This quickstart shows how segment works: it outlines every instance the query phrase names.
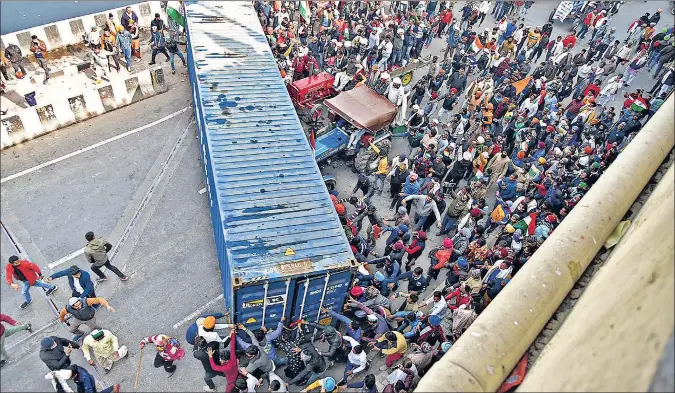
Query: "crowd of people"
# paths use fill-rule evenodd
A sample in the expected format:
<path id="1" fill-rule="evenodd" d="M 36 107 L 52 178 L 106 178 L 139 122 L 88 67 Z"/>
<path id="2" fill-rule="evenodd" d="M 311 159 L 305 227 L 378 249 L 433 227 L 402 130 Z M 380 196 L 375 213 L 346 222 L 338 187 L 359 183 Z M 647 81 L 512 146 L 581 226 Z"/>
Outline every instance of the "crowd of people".
<path id="1" fill-rule="evenodd" d="M 672 93 L 675 74 L 673 25 L 657 28 L 662 9 L 641 16 L 628 26 L 614 26 L 611 21 L 619 6 L 613 2 L 596 2 L 582 12 L 578 27 L 570 34 L 554 35 L 552 21 L 528 26 L 523 20 L 533 2 L 425 2 L 332 3 L 296 5 L 288 2 L 256 2 L 256 11 L 286 83 L 323 72 L 333 74 L 335 94 L 364 84 L 386 97 L 404 113 L 409 145 L 404 154 L 392 155 L 380 151 L 376 170 L 360 173 L 352 194 L 340 199 L 334 194 L 333 201 L 357 261 L 362 263 L 344 315 L 335 315 L 347 326 L 344 335 L 359 342 L 357 353 L 346 351 L 355 360 L 362 349 L 386 354 L 385 370 L 395 369 L 385 390 L 399 392 L 413 390 L 416 380 L 445 348 L 449 347 L 509 282 Z M 407 88 L 388 72 L 422 58 L 428 65 L 427 74 Z M 379 212 L 373 201 L 388 185 L 393 215 Z M 648 90 L 632 86 L 638 73 L 650 75 L 654 85 Z M 445 50 L 436 56 L 426 52 L 434 39 L 443 39 Z M 441 246 L 428 248 L 431 227 L 437 226 Z M 381 256 L 374 250 L 384 237 L 385 249 Z M 363 364 L 347 360 L 346 372 Z M 616 37 L 619 29 L 625 29 L 627 36 L 623 42 Z M 406 292 L 397 292 L 402 281 L 407 283 Z M 494 23 L 481 28 L 491 13 Z M 398 307 L 392 306 L 397 298 L 406 300 Z M 336 389 L 353 379 L 343 378 Z M 421 357 L 429 363 L 416 364 Z"/>
<path id="2" fill-rule="evenodd" d="M 66 305 L 58 311 L 58 318 L 73 335 L 70 339 L 53 336 L 44 337 L 40 343 L 40 358 L 50 371 L 44 377 L 50 381 L 57 392 L 74 392 L 66 381 L 72 380 L 78 392 L 98 392 L 95 377 L 86 369 L 71 362 L 70 355 L 74 349 L 81 349 L 84 357 L 91 366 L 99 366 L 108 373 L 115 363 L 127 355 L 127 347 L 119 344 L 118 339 L 111 331 L 104 328 L 96 318 L 97 311 L 103 306 L 110 312 L 116 311 L 105 298 L 96 296 L 94 282 L 89 273 L 74 265 L 45 277 L 38 265 L 12 254 L 9 258 L 5 269 L 6 281 L 12 289 L 23 292 L 24 301 L 19 308 L 24 309 L 32 305 L 31 288 L 42 288 L 47 298 L 59 289 L 52 281 L 58 278 L 67 277 L 71 295 Z M 106 239 L 97 236 L 92 232 L 88 232 L 84 235 L 87 242 L 83 250 L 85 260 L 91 264 L 91 271 L 97 275 L 96 281 L 100 283 L 110 280 L 102 268 L 114 272 L 123 283 L 130 279 L 109 261 L 109 253 L 113 247 Z M 31 323 L 22 324 L 2 313 L 2 321 L 12 326 L 7 329 L 0 323 L 0 367 L 4 367 L 9 357 L 4 347 L 5 338 L 23 330 L 32 331 Z M 119 384 L 115 384 L 99 392 L 118 392 L 120 388 Z"/>
<path id="3" fill-rule="evenodd" d="M 350 196 L 331 196 L 355 257 L 361 264 L 343 310 L 321 309 L 337 322 L 336 327 L 283 319 L 274 327 L 250 330 L 241 324 L 232 324 L 228 313 L 202 315 L 187 330 L 185 340 L 204 368 L 205 391 L 216 391 L 215 378 L 224 376 L 226 392 L 311 391 L 411 392 L 425 372 L 449 349 L 558 226 L 673 91 L 675 41 L 670 27 L 655 29 L 661 10 L 642 16 L 629 26 L 611 26 L 612 4 L 599 2 L 587 10 L 577 32 L 554 37 L 551 23 L 530 27 L 521 22 L 533 3 L 529 1 L 467 2 L 398 2 L 254 2 L 282 76 L 288 82 L 324 71 L 335 75 L 335 90 L 344 91 L 364 83 L 396 104 L 408 134 L 406 153 L 390 156 L 382 150 L 374 173 L 361 173 Z M 57 391 L 72 391 L 66 382 L 71 379 L 82 393 L 96 391 L 95 378 L 85 369 L 70 362 L 72 349 L 82 349 L 88 362 L 109 371 L 128 352 L 113 333 L 98 324 L 96 314 L 101 307 L 115 311 L 106 299 L 96 296 L 90 274 L 74 265 L 45 279 L 37 266 L 13 256 L 7 266 L 8 283 L 25 295 L 24 309 L 31 303 L 29 288 L 38 285 L 50 293 L 57 289 L 50 281 L 66 276 L 73 294 L 59 316 L 74 336 L 71 340 L 53 336 L 42 339 L 40 357 L 50 371 L 46 376 Z M 175 336 L 160 334 L 141 339 L 139 349 L 151 343 L 156 349 L 153 365 L 173 375 L 186 350 Z M 107 260 L 110 244 L 88 232 L 89 251 L 84 252 L 99 280 L 108 279 L 99 269 L 104 266 L 125 280 L 126 276 Z M 390 79 L 388 71 L 424 57 L 428 73 L 406 89 L 399 78 Z M 117 43 L 132 37 L 133 16 L 124 13 L 120 26 L 113 24 L 100 38 L 115 34 Z M 630 87 L 637 74 L 650 70 L 655 84 L 648 92 Z M 17 326 L 0 330 L 2 337 L 32 328 L 3 315 L 2 321 Z M 387 188 L 391 214 L 382 215 L 373 202 Z M 154 35 L 165 28 L 159 19 L 153 27 L 153 59 L 159 52 L 169 57 Z M 443 40 L 446 49 L 436 57 L 425 53 L 433 40 Z M 623 43 L 616 38 L 616 30 L 626 28 L 629 36 Z M 121 47 L 129 67 L 133 44 Z M 426 247 L 432 236 L 440 237 L 439 247 Z M 370 366 L 379 356 L 384 360 L 378 371 Z M 580 48 L 580 41 L 590 37 L 588 48 Z M 623 104 L 616 111 L 612 102 L 623 99 Z M 378 372 L 387 374 L 378 387 Z M 381 256 L 374 248 L 385 243 Z M 117 384 L 104 391 L 120 391 Z M 94 51 L 101 50 L 93 37 Z"/>

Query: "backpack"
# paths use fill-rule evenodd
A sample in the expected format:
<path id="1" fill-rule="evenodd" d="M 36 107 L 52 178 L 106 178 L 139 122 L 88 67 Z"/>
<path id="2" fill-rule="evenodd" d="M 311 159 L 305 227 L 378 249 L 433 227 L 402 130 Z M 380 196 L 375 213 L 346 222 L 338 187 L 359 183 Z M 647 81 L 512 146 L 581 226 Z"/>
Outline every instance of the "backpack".
<path id="1" fill-rule="evenodd" d="M 165 346 L 163 351 L 170 357 L 172 361 L 180 360 L 184 357 L 185 353 L 184 349 L 180 347 L 180 343 L 176 337 L 170 337 L 166 346 Z"/>
<path id="2" fill-rule="evenodd" d="M 434 255 L 438 260 L 440 264 L 441 262 L 445 265 L 450 259 L 452 255 L 452 250 L 446 249 L 440 249 L 434 253 Z"/>

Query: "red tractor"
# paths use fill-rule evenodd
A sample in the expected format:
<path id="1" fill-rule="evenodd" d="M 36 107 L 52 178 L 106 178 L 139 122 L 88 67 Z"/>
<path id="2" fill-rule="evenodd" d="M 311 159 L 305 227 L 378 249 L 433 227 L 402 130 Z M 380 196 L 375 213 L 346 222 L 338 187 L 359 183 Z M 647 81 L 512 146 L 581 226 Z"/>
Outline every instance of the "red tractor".
<path id="1" fill-rule="evenodd" d="M 304 123 L 313 124 L 324 116 L 325 107 L 319 105 L 325 99 L 333 97 L 337 94 L 333 88 L 334 78 L 331 74 L 324 72 L 303 79 L 297 80 L 287 85 L 287 89 L 292 101 L 296 108 L 298 115 Z"/>

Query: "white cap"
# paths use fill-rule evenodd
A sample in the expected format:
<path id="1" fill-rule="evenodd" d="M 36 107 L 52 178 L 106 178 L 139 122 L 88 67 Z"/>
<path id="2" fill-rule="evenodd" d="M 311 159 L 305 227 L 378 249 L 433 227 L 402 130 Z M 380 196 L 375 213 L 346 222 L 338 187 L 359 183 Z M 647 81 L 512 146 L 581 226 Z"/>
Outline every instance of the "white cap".
<path id="1" fill-rule="evenodd" d="M 70 306 L 72 306 L 78 302 L 80 302 L 80 299 L 76 297 L 71 297 L 68 302 Z"/>
<path id="2" fill-rule="evenodd" d="M 472 158 L 472 157 L 471 153 L 467 151 L 468 152 L 464 152 L 462 157 L 463 157 L 464 160 L 471 160 Z"/>
<path id="3" fill-rule="evenodd" d="M 485 141 L 483 137 L 482 136 L 478 136 L 476 141 L 477 141 L 478 144 L 482 144 L 486 142 Z"/>
<path id="4" fill-rule="evenodd" d="M 349 41 L 345 41 L 344 43 L 344 47 L 348 48 L 352 46 L 352 43 Z"/>
<path id="5" fill-rule="evenodd" d="M 363 44 L 368 44 L 368 39 L 365 37 L 361 37 L 360 39 L 360 43 Z"/>
<path id="6" fill-rule="evenodd" d="M 400 28 L 397 30 L 397 34 L 403 34 L 404 32 L 404 30 Z"/>
<path id="7" fill-rule="evenodd" d="M 439 122 L 439 120 L 435 118 L 433 118 L 432 120 L 431 118 L 431 123 L 436 124 L 440 123 Z"/>
<path id="8" fill-rule="evenodd" d="M 400 84 L 402 83 L 400 78 L 399 77 L 395 77 L 393 80 L 393 83 L 396 84 Z"/>
<path id="9" fill-rule="evenodd" d="M 342 47 L 343 45 L 343 43 L 342 42 L 338 42 L 337 45 L 337 47 Z"/>
<path id="10" fill-rule="evenodd" d="M 389 79 L 390 77 L 389 73 L 385 72 L 383 72 L 380 74 L 380 78 L 383 79 Z"/>
<path id="11" fill-rule="evenodd" d="M 371 322 L 377 322 L 378 320 L 377 316 L 373 314 L 369 314 L 367 317 L 367 320 Z"/>
<path id="12" fill-rule="evenodd" d="M 412 107 L 413 110 L 419 110 L 420 108 L 418 104 L 414 104 Z"/>

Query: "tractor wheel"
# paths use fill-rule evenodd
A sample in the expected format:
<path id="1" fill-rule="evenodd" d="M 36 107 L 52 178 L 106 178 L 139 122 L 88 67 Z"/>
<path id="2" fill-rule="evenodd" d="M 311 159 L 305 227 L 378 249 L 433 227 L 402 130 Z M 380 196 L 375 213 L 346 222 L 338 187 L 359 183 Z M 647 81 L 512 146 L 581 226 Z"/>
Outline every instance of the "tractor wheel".
<path id="1" fill-rule="evenodd" d="M 413 71 L 410 71 L 401 76 L 401 82 L 403 86 L 406 86 L 411 83 L 411 82 L 413 78 Z"/>
<path id="2" fill-rule="evenodd" d="M 368 174 L 370 169 L 370 164 L 373 160 L 377 158 L 377 155 L 371 150 L 365 149 L 361 149 L 356 155 L 354 159 L 354 166 L 357 172 L 357 173 L 361 173 Z"/>
<path id="3" fill-rule="evenodd" d="M 337 183 L 338 182 L 334 179 L 327 179 L 325 180 L 324 181 L 325 185 L 328 191 L 332 191 L 336 189 Z"/>

